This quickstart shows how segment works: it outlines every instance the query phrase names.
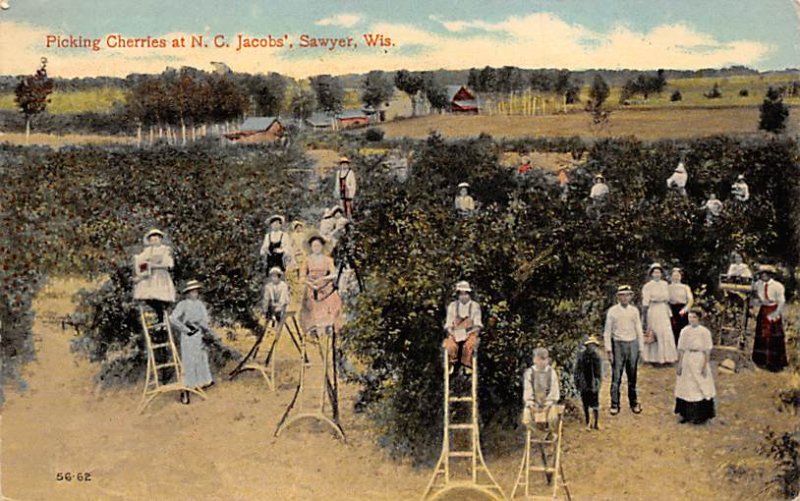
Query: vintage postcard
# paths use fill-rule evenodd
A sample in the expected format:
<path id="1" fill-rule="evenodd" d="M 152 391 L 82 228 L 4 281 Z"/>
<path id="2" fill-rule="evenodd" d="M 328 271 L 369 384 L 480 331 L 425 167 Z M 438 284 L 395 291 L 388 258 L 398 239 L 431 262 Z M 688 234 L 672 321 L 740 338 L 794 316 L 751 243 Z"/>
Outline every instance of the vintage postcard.
<path id="1" fill-rule="evenodd" d="M 0 0 L 0 498 L 11 500 L 552 500 L 589 501 L 800 500 L 800 0 L 669 2 L 618 0 L 440 1 L 338 0 L 254 1 Z"/>

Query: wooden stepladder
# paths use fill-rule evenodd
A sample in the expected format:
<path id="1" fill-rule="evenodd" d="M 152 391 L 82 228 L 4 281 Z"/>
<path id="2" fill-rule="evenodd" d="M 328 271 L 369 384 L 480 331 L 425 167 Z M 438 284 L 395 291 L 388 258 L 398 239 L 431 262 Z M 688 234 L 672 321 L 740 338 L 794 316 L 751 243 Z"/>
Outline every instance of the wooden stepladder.
<path id="1" fill-rule="evenodd" d="M 302 355 L 301 340 L 301 331 L 296 319 L 296 312 L 288 311 L 282 316 L 280 321 L 268 320 L 267 327 L 260 333 L 255 342 L 247 354 L 229 374 L 229 379 L 233 380 L 237 376 L 243 372 L 251 370 L 258 371 L 263 377 L 270 391 L 275 391 L 275 370 L 278 344 L 284 331 L 287 331 L 293 344 Z M 275 333 L 263 364 L 257 362 L 258 354 L 260 348 L 269 331 Z M 306 356 L 303 361 L 308 361 Z"/>
<path id="2" fill-rule="evenodd" d="M 153 311 L 145 311 L 144 305 L 139 305 L 140 319 L 144 335 L 147 352 L 147 368 L 142 400 L 139 406 L 139 412 L 143 412 L 146 408 L 157 396 L 171 392 L 182 391 L 188 391 L 196 394 L 202 398 L 206 398 L 205 392 L 199 388 L 188 388 L 183 381 L 183 369 L 177 349 L 169 320 L 169 311 L 164 311 L 164 323 L 158 323 Z M 162 377 L 162 371 L 166 372 L 172 369 L 172 375 L 166 374 Z M 157 353 L 167 355 L 161 356 L 156 356 Z M 167 378 L 174 381 L 166 382 Z"/>
<path id="3" fill-rule="evenodd" d="M 284 429 L 296 422 L 307 419 L 314 419 L 330 427 L 338 438 L 346 442 L 345 434 L 339 419 L 338 394 L 338 380 L 336 340 L 336 332 L 333 328 L 330 334 L 314 335 L 307 335 L 300 338 L 301 353 L 299 381 L 292 399 L 277 426 L 274 436 L 278 437 Z M 308 355 L 308 343 L 316 344 L 318 348 L 319 361 L 310 361 Z M 306 399 L 314 399 L 307 403 Z"/>
<path id="4" fill-rule="evenodd" d="M 423 500 L 436 499 L 453 490 L 471 490 L 480 492 L 494 500 L 506 500 L 505 494 L 492 475 L 485 463 L 480 446 L 480 439 L 478 405 L 478 376 L 477 355 L 473 353 L 470 390 L 469 394 L 451 394 L 448 353 L 444 349 L 444 426 L 442 451 L 436 467 L 423 496 Z M 453 409 L 450 404 L 466 404 L 470 418 L 467 422 L 452 423 Z M 464 450 L 451 450 L 451 432 L 453 435 L 466 433 L 471 447 Z M 457 479 L 454 465 L 466 465 L 467 474 L 465 478 Z"/>
<path id="5" fill-rule="evenodd" d="M 536 430 L 530 428 L 538 425 L 532 423 L 527 427 L 525 449 L 517 479 L 511 495 L 512 500 L 518 495 L 523 495 L 525 500 L 558 500 L 558 489 L 563 489 L 566 500 L 571 501 L 571 496 L 563 472 L 563 465 L 561 461 L 563 417 L 564 406 L 554 406 L 549 409 L 555 416 L 554 418 L 547 412 L 541 420 L 532 415 L 532 420 L 537 422 L 542 421 L 544 429 Z M 546 483 L 553 486 L 551 495 L 531 495 L 531 481 L 530 477 L 532 473 L 544 473 Z M 541 465 L 534 465 L 532 458 L 536 451 L 540 454 Z"/>

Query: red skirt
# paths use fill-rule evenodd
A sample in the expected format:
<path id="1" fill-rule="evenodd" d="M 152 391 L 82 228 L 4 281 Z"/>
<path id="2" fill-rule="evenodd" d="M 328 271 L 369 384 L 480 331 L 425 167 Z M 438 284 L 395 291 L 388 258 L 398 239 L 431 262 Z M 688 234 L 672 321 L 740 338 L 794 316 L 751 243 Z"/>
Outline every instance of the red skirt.
<path id="1" fill-rule="evenodd" d="M 785 342 L 785 338 L 782 323 L 782 317 L 775 321 L 771 321 L 766 317 L 771 313 L 777 310 L 777 305 L 762 305 L 759 310 L 756 322 L 756 329 L 753 350 L 752 359 L 755 364 L 770 371 L 776 372 L 781 370 L 788 365 Z"/>

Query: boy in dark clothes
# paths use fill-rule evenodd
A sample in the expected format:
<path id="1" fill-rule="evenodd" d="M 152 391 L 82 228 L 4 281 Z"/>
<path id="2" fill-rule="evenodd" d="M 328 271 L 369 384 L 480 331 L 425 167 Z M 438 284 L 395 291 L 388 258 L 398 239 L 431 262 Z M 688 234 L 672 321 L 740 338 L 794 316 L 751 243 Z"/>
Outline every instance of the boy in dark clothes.
<path id="1" fill-rule="evenodd" d="M 599 430 L 599 393 L 601 384 L 602 372 L 602 361 L 598 350 L 599 342 L 598 338 L 594 336 L 590 336 L 584 343 L 585 347 L 579 354 L 576 363 L 576 368 L 574 372 L 574 379 L 576 387 L 580 393 L 584 412 L 587 429 L 592 429 Z M 592 419 L 590 420 L 590 409 Z"/>

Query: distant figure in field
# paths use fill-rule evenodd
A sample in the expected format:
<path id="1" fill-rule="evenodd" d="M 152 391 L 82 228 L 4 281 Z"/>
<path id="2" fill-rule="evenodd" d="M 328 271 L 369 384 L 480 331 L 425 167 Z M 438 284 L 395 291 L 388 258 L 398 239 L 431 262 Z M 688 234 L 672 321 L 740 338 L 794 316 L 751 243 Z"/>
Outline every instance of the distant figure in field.
<path id="1" fill-rule="evenodd" d="M 576 387 L 580 394 L 587 428 L 599 430 L 599 395 L 602 378 L 602 362 L 599 351 L 599 341 L 597 337 L 591 335 L 584 343 L 584 349 L 578 353 L 574 375 L 574 380 Z"/>
<path id="2" fill-rule="evenodd" d="M 705 221 L 706 225 L 710 225 L 714 223 L 717 218 L 722 214 L 723 207 L 723 203 L 718 199 L 714 193 L 711 193 L 707 201 L 701 207 L 701 209 L 704 209 L 706 213 L 706 217 Z"/>
<path id="3" fill-rule="evenodd" d="M 184 384 L 190 388 L 207 388 L 214 383 L 210 368 L 206 343 L 211 342 L 216 338 L 209 326 L 209 316 L 205 305 L 199 298 L 199 290 L 203 287 L 197 280 L 190 280 L 182 291 L 187 297 L 179 302 L 170 316 L 170 322 L 181 335 L 181 360 L 183 367 Z M 190 404 L 189 391 L 181 391 L 181 403 Z"/>
<path id="4" fill-rule="evenodd" d="M 523 175 L 533 168 L 532 167 L 530 159 L 528 156 L 524 156 L 521 158 L 521 162 L 518 169 L 518 174 Z"/>
<path id="5" fill-rule="evenodd" d="M 354 200 L 357 189 L 356 173 L 352 170 L 350 161 L 347 157 L 343 156 L 339 160 L 339 167 L 336 172 L 334 187 L 334 196 L 340 203 L 346 217 L 352 219 L 353 215 L 353 210 Z"/>
<path id="6" fill-rule="evenodd" d="M 727 277 L 740 277 L 744 279 L 751 279 L 753 275 L 749 266 L 743 262 L 743 256 L 737 252 L 733 252 L 731 255 L 731 262 L 727 271 Z"/>
<path id="7" fill-rule="evenodd" d="M 678 346 L 679 357 L 675 390 L 676 403 L 674 412 L 681 416 L 680 423 L 686 423 L 701 424 L 715 417 L 714 400 L 716 393 L 715 386 L 710 365 L 710 354 L 713 347 L 712 337 L 710 331 L 699 323 L 703 313 L 698 309 L 692 309 L 689 313 L 689 325 L 682 329 Z"/>
<path id="8" fill-rule="evenodd" d="M 628 400 L 633 413 L 638 414 L 642 412 L 642 407 L 638 399 L 637 384 L 637 374 L 640 352 L 644 350 L 644 341 L 642 325 L 639 310 L 631 304 L 634 292 L 629 285 L 621 285 L 617 291 L 618 303 L 608 310 L 604 329 L 604 345 L 608 359 L 612 366 L 611 401 L 610 415 L 617 415 L 620 411 L 620 389 L 623 369 L 627 378 Z"/>
<path id="9" fill-rule="evenodd" d="M 163 244 L 164 233 L 157 229 L 150 229 L 143 238 L 145 249 L 134 257 L 134 281 L 133 300 L 143 301 L 155 311 L 158 318 L 159 323 L 163 323 L 165 310 L 176 300 L 176 291 L 169 271 L 175 266 L 171 247 Z"/>
<path id="10" fill-rule="evenodd" d="M 279 267 L 284 273 L 294 260 L 294 252 L 292 246 L 292 239 L 283 229 L 284 217 L 280 215 L 274 215 L 267 219 L 267 224 L 269 229 L 265 236 L 260 249 L 260 254 L 266 261 L 266 269 L 269 270 L 275 267 Z"/>
<path id="11" fill-rule="evenodd" d="M 670 318 L 671 314 L 669 303 L 670 292 L 668 284 L 663 278 L 663 267 L 658 263 L 653 263 L 649 268 L 650 279 L 644 286 L 642 290 L 642 299 L 644 327 L 648 337 L 642 357 L 643 361 L 655 364 L 670 364 L 676 362 L 678 357 Z"/>
<path id="12" fill-rule="evenodd" d="M 463 182 L 458 185 L 459 192 L 454 201 L 454 206 L 459 215 L 464 216 L 471 214 L 475 209 L 475 201 L 469 194 L 470 184 Z"/>
<path id="13" fill-rule="evenodd" d="M 667 180 L 667 184 L 668 188 L 674 190 L 683 196 L 687 196 L 686 185 L 688 181 L 688 174 L 683 162 L 681 160 L 672 175 Z"/>
<path id="14" fill-rule="evenodd" d="M 604 205 L 609 195 L 610 191 L 608 186 L 605 182 L 605 177 L 601 174 L 597 174 L 594 179 L 594 183 L 590 191 L 590 199 L 596 204 L 600 204 Z"/>
<path id="15" fill-rule="evenodd" d="M 778 271 L 773 265 L 761 265 L 758 270 L 758 280 L 755 285 L 755 290 L 760 306 L 757 318 L 752 358 L 754 363 L 760 367 L 773 372 L 778 372 L 788 365 L 783 324 L 782 319 L 786 301 L 784 285 L 774 278 Z"/>
<path id="16" fill-rule="evenodd" d="M 676 345 L 678 344 L 680 332 L 688 323 L 688 312 L 692 308 L 694 301 L 694 297 L 690 286 L 682 282 L 683 276 L 683 270 L 677 267 L 672 269 L 671 276 L 671 282 L 669 285 L 669 304 L 671 312 L 671 321 L 672 329 Z"/>
<path id="17" fill-rule="evenodd" d="M 554 412 L 550 412 L 560 399 L 560 391 L 558 374 L 550 364 L 549 353 L 546 348 L 536 348 L 533 353 L 533 365 L 525 370 L 523 377 L 523 401 L 524 407 L 522 420 L 523 424 L 530 428 L 533 424 L 546 425 L 552 424 L 560 416 Z M 537 418 L 543 416 L 544 419 Z"/>
<path id="18" fill-rule="evenodd" d="M 483 327 L 481 313 L 481 306 L 470 298 L 472 289 L 467 281 L 461 281 L 456 284 L 457 299 L 449 304 L 446 311 L 446 318 L 444 326 L 446 333 L 442 346 L 447 350 L 450 365 L 449 372 L 453 374 L 459 362 L 467 374 L 471 374 L 473 352 L 477 349 L 479 333 Z"/>
<path id="19" fill-rule="evenodd" d="M 568 197 L 570 177 L 569 176 L 569 171 L 567 167 L 563 167 L 559 169 L 558 174 L 559 185 L 561 192 L 560 199 L 565 203 Z"/>
<path id="20" fill-rule="evenodd" d="M 750 194 L 749 187 L 745 181 L 744 175 L 740 174 L 737 178 L 736 182 L 732 184 L 731 190 L 734 200 L 741 202 L 746 202 L 750 199 Z"/>

